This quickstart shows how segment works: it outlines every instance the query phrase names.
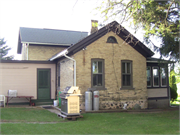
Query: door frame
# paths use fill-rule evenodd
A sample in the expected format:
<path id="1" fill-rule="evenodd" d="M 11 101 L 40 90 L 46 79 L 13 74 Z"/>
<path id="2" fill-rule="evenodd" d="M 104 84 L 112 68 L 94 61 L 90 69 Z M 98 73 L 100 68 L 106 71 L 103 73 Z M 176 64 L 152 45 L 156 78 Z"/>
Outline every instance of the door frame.
<path id="1" fill-rule="evenodd" d="M 37 94 L 37 100 L 38 98 L 38 85 L 39 81 L 38 83 L 39 78 L 38 74 L 38 70 L 49 70 L 50 74 L 49 78 L 50 86 L 50 92 L 49 90 L 50 100 L 51 98 L 51 68 L 37 68 L 37 77 L 36 75 L 37 81 L 37 87 L 36 85 L 37 89 L 37 92 L 36 90 Z M 46 100 L 45 98 L 44 100 Z M 48 98 L 47 100 L 49 100 Z M 40 98 L 40 100 L 41 100 L 41 99 Z"/>

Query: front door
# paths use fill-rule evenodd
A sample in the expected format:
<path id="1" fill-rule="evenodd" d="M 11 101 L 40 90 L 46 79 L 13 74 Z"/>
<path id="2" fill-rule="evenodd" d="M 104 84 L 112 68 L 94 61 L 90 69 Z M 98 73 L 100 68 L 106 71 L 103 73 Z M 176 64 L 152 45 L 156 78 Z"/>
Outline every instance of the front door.
<path id="1" fill-rule="evenodd" d="M 37 69 L 37 99 L 50 99 L 51 97 L 51 87 L 50 82 L 51 78 L 50 77 L 51 69 Z"/>

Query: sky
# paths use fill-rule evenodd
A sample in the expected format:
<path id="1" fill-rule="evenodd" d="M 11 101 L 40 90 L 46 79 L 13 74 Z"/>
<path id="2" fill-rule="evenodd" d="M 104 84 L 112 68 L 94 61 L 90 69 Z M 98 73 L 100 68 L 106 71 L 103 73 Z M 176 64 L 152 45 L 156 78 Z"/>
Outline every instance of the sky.
<path id="1" fill-rule="evenodd" d="M 6 42 L 7 45 L 12 48 L 9 54 L 14 56 L 15 59 L 21 59 L 21 56 L 17 54 L 17 49 L 19 29 L 20 27 L 41 28 L 55 29 L 68 30 L 73 30 L 77 31 L 90 32 L 91 26 L 91 20 L 97 20 L 100 22 L 98 23 L 103 23 L 103 19 L 100 15 L 98 10 L 94 10 L 101 2 L 101 0 L 0 0 L 0 38 L 4 38 Z M 135 35 L 138 39 L 142 39 L 142 30 Z M 123 26 L 127 29 L 132 33 L 131 29 L 128 29 L 128 26 Z"/>

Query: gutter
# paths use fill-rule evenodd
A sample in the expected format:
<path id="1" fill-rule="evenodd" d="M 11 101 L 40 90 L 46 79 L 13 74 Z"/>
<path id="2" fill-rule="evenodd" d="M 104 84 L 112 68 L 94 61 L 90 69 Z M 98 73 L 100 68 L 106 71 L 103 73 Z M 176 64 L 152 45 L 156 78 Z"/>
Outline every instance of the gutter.
<path id="1" fill-rule="evenodd" d="M 64 46 L 71 46 L 71 44 L 65 44 L 53 43 L 49 42 L 51 43 L 44 43 L 38 42 L 34 42 L 22 41 L 21 43 L 35 44 L 44 45 L 51 45 Z"/>
<path id="2" fill-rule="evenodd" d="M 27 49 L 27 53 L 26 60 L 28 60 L 28 52 L 29 48 L 28 50 L 29 44 L 27 43 L 26 45 Z"/>

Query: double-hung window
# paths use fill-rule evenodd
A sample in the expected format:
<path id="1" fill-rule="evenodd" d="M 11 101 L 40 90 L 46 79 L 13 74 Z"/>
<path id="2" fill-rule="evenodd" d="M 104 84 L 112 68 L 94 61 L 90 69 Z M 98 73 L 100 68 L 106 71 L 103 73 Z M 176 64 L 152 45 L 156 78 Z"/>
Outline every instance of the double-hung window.
<path id="1" fill-rule="evenodd" d="M 105 79 L 104 72 L 104 60 L 102 59 L 92 59 L 91 62 L 92 74 L 91 81 L 92 87 L 95 87 L 97 89 L 101 89 L 105 88 L 104 77 Z"/>
<path id="2" fill-rule="evenodd" d="M 132 61 L 127 61 L 129 60 L 125 61 L 125 60 L 121 62 L 122 67 L 121 65 L 122 71 L 122 88 L 132 88 L 133 87 L 132 76 Z"/>

